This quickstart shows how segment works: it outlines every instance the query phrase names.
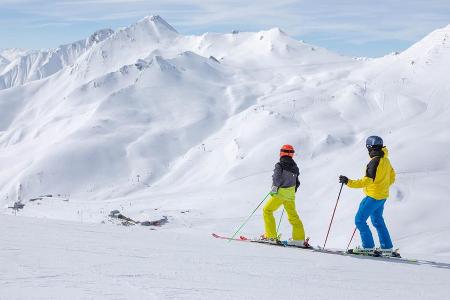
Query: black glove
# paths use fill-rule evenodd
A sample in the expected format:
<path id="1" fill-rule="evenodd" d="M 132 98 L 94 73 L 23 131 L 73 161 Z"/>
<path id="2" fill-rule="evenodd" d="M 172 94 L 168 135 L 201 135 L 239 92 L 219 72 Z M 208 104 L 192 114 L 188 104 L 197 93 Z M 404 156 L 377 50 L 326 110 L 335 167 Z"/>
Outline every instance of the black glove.
<path id="1" fill-rule="evenodd" d="M 339 177 L 339 183 L 347 184 L 349 180 L 348 177 L 341 175 Z"/>

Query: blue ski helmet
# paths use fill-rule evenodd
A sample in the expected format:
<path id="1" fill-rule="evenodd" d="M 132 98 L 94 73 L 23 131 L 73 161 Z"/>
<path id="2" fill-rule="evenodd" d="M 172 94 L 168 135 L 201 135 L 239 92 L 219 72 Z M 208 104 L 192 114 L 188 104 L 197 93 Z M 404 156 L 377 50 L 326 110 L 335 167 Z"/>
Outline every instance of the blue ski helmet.
<path id="1" fill-rule="evenodd" d="M 383 146 L 383 141 L 381 137 L 377 136 L 371 136 L 367 138 L 366 142 L 366 146 L 368 149 L 375 148 L 380 148 L 380 150 Z"/>

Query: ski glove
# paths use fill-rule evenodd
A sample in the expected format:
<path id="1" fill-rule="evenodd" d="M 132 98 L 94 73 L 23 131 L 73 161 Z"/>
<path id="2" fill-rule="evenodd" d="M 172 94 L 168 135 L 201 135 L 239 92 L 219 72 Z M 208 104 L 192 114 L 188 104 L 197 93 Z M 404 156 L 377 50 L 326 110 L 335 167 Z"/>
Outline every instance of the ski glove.
<path id="1" fill-rule="evenodd" d="M 271 197 L 272 196 L 277 194 L 278 192 L 278 187 L 276 186 L 272 186 L 272 188 L 270 192 Z"/>
<path id="2" fill-rule="evenodd" d="M 341 175 L 339 177 L 339 183 L 347 184 L 349 180 L 348 177 Z"/>

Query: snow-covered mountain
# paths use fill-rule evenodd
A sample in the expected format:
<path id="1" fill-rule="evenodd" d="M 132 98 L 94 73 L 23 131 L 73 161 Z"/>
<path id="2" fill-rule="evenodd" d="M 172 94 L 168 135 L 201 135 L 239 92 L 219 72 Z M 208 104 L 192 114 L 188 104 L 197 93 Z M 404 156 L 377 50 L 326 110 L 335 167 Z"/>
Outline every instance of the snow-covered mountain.
<path id="1" fill-rule="evenodd" d="M 235 62 L 235 66 L 242 66 L 242 61 L 246 63 L 246 68 L 250 65 L 256 65 L 282 64 L 287 62 L 296 63 L 322 61 L 322 55 L 326 55 L 338 61 L 343 58 L 332 54 L 321 48 L 303 44 L 289 37 L 279 29 L 275 28 L 265 32 L 251 33 L 212 34 L 208 33 L 201 36 L 182 36 L 171 26 L 159 16 L 151 16 L 143 19 L 127 28 L 122 28 L 114 32 L 110 29 L 97 31 L 86 39 L 54 49 L 42 51 L 13 51 L 13 49 L 1 53 L 5 57 L 0 64 L 4 65 L 3 70 L 0 74 L 1 89 L 22 85 L 27 82 L 47 77 L 68 66 L 74 64 L 80 74 L 86 77 L 88 72 L 93 72 L 92 79 L 106 72 L 112 72 L 124 65 L 133 64 L 138 60 L 163 51 L 165 56 L 173 56 L 185 51 L 191 51 L 204 56 L 211 56 L 215 59 L 226 60 L 228 64 Z M 77 59 L 87 52 L 89 52 L 85 58 L 76 63 Z M 318 52 L 314 55 L 310 55 L 311 51 Z M 99 73 L 95 73 L 99 64 Z M 269 59 L 263 62 L 260 59 Z M 79 71 L 83 68 L 84 72 Z"/>
<path id="2" fill-rule="evenodd" d="M 69 66 L 48 80 L 35 82 L 3 91 L 3 106 L 8 113 L 3 117 L 1 127 L 4 131 L 0 143 L 5 146 L 22 148 L 26 143 L 46 148 L 43 159 L 53 159 L 59 155 L 47 151 L 67 151 L 66 155 L 73 156 L 73 149 L 53 148 L 48 142 L 56 143 L 60 135 L 62 143 L 67 143 L 72 134 L 78 135 L 85 131 L 83 139 L 97 136 L 91 130 L 101 128 L 114 140 L 118 138 L 117 125 L 122 129 L 127 139 L 113 147 L 95 138 L 95 144 L 88 151 L 97 151 L 99 142 L 122 158 L 113 160 L 118 163 L 117 170 L 126 178 L 137 172 L 153 175 L 143 176 L 145 181 L 166 174 L 167 166 L 196 146 L 215 131 L 223 127 L 228 118 L 257 103 L 257 97 L 265 97 L 266 93 L 274 87 L 259 83 L 254 74 L 262 73 L 257 78 L 272 78 L 274 68 L 294 68 L 298 65 L 309 68 L 321 63 L 352 63 L 351 60 L 291 39 L 278 29 L 258 33 L 220 34 L 208 34 L 201 36 L 181 36 L 160 17 L 148 17 L 131 26 L 104 35 Z M 164 160 L 154 159 L 140 148 L 154 139 L 156 143 L 162 144 L 161 132 L 169 136 L 168 155 Z M 42 173 L 55 175 L 60 178 L 60 172 L 70 174 L 72 160 L 61 158 L 66 162 L 48 164 L 62 169 Z M 139 148 L 135 167 L 130 168 L 128 159 L 124 154 L 124 149 L 133 152 L 135 147 Z M 173 136 L 183 136 L 187 144 L 171 147 Z M 113 177 L 107 172 L 88 172 L 95 176 L 102 174 L 107 176 L 106 181 L 112 184 Z M 41 174 L 40 166 L 35 169 L 29 165 L 26 169 L 33 174 Z M 288 70 L 287 75 L 280 72 L 277 76 L 281 84 L 292 71 Z M 71 180 L 67 192 L 73 192 L 76 181 Z M 23 93 L 32 92 L 31 98 L 25 99 Z M 129 101 L 137 101 L 138 108 L 130 105 Z M 104 160 L 108 168 L 113 166 L 110 161 Z M 29 157 L 37 167 L 38 159 Z M 198 126 L 202 130 L 195 130 L 188 126 Z M 86 174 L 79 174 L 90 182 Z M 60 126 L 52 122 L 55 117 Z M 131 132 L 126 131 L 127 126 L 132 128 Z M 83 160 L 92 158 L 83 155 Z M 166 171 L 160 170 L 164 164 Z M 180 104 L 186 107 L 180 110 Z M 142 131 L 135 130 L 142 126 Z M 17 155 L 16 148 L 12 155 Z M 118 145 L 123 142 L 122 148 Z"/>
<path id="3" fill-rule="evenodd" d="M 77 58 L 84 54 L 94 45 L 102 41 L 111 35 L 113 31 L 109 29 L 104 29 L 96 32 L 86 39 L 69 44 L 61 46 L 55 49 L 37 51 L 23 51 L 12 49 L 2 51 L 0 55 L 0 90 L 16 86 L 22 85 L 28 82 L 48 77 L 68 66 L 73 64 Z"/>
<path id="4" fill-rule="evenodd" d="M 23 56 L 30 52 L 29 50 L 17 48 L 11 48 L 7 49 L 0 49 L 0 56 L 1 56 L 9 62 L 13 61 L 14 60 L 20 56 Z"/>
<path id="5" fill-rule="evenodd" d="M 13 61 L 17 58 L 17 57 L 25 55 L 28 53 L 28 50 L 13 48 L 9 48 L 11 49 L 0 49 L 0 74 L 2 74 L 3 70 Z"/>
<path id="6" fill-rule="evenodd" d="M 259 32 L 207 33 L 197 36 L 183 36 L 159 16 L 149 16 L 126 28 L 98 31 L 85 40 L 47 51 L 9 50 L 0 51 L 0 199 L 2 214 L 13 214 L 8 207 L 19 200 L 26 206 L 15 215 L 0 218 L 1 237 L 0 264 L 2 295 L 8 299 L 42 299 L 68 297 L 73 299 L 162 298 L 189 299 L 331 299 L 444 299 L 449 292 L 447 287 L 450 250 L 449 194 L 450 164 L 448 150 L 450 146 L 450 75 L 449 26 L 435 31 L 405 51 L 375 59 L 353 59 L 293 39 L 277 28 Z M 381 135 L 390 152 L 390 159 L 398 174 L 385 209 L 385 217 L 395 245 L 406 256 L 442 261 L 413 264 L 393 263 L 243 243 L 228 243 L 210 238 L 211 231 L 227 234 L 234 232 L 267 193 L 271 185 L 272 170 L 282 144 L 294 144 L 301 175 L 296 204 L 312 245 L 322 244 L 339 189 L 338 174 L 356 178 L 363 175 L 368 158 L 364 143 L 366 136 Z M 355 214 L 363 192 L 344 187 L 328 242 L 328 247 L 345 248 L 353 231 Z M 109 212 L 116 209 L 137 220 L 152 220 L 167 216 L 169 223 L 155 230 L 139 227 L 122 228 L 107 225 Z M 246 236 L 256 236 L 264 232 L 260 208 L 241 231 Z M 290 226 L 285 217 L 279 225 L 283 237 L 289 238 Z M 276 281 L 278 289 L 266 289 Z M 360 243 L 356 235 L 352 245 Z"/>
<path id="7" fill-rule="evenodd" d="M 446 203 L 450 189 L 446 183 L 450 178 L 450 166 L 447 150 L 450 146 L 450 120 L 448 100 L 450 93 L 448 27 L 435 31 L 403 53 L 376 59 L 361 60 L 345 57 L 293 39 L 277 28 L 259 32 L 209 33 L 198 36 L 183 36 L 159 16 L 150 16 L 124 29 L 99 31 L 85 40 L 47 51 L 32 51 L 11 58 L 1 53 L 0 130 L 0 200 L 6 207 L 19 198 L 24 201 L 47 194 L 70 197 L 69 203 L 38 206 L 30 202 L 23 211 L 24 215 L 79 220 L 80 207 L 89 212 L 89 220 L 95 222 L 103 220 L 108 211 L 127 204 L 128 214 L 136 216 L 157 206 L 168 213 L 182 208 L 195 211 L 194 220 L 233 218 L 237 222 L 269 188 L 271 172 L 281 145 L 289 142 L 296 147 L 301 171 L 300 211 L 309 233 L 316 238 L 323 233 L 338 187 L 337 176 L 342 173 L 354 178 L 362 175 L 367 159 L 364 142 L 367 135 L 377 134 L 383 137 L 391 153 L 391 160 L 399 175 L 386 212 L 394 234 L 403 248 L 428 245 L 433 237 L 421 231 L 422 226 L 433 227 L 440 238 L 450 238 L 449 207 Z M 347 189 L 343 195 L 346 199 L 337 218 L 331 245 L 340 246 L 348 239 L 361 191 Z M 450 253 L 449 244 L 435 244 L 429 250 L 437 253 Z M 262 230 L 256 218 L 249 231 Z"/>

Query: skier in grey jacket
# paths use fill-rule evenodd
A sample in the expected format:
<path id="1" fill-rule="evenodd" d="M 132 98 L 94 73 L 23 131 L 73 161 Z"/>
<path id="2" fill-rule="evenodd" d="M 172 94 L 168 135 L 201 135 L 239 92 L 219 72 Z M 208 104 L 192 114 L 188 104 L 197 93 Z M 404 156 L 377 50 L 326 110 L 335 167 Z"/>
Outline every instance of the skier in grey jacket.
<path id="1" fill-rule="evenodd" d="M 293 158 L 295 152 L 293 147 L 290 145 L 284 145 L 280 150 L 280 161 L 276 163 L 273 176 L 272 175 L 273 183 L 271 197 L 264 207 L 263 211 L 265 227 L 265 232 L 262 238 L 270 240 L 278 240 L 276 229 L 275 219 L 272 212 L 276 211 L 282 204 L 287 212 L 289 222 L 292 226 L 292 237 L 289 242 L 290 244 L 303 247 L 307 247 L 309 246 L 305 238 L 305 234 L 303 225 L 297 213 L 295 205 L 295 194 L 300 184 L 298 177 L 299 175 L 299 169 Z"/>

